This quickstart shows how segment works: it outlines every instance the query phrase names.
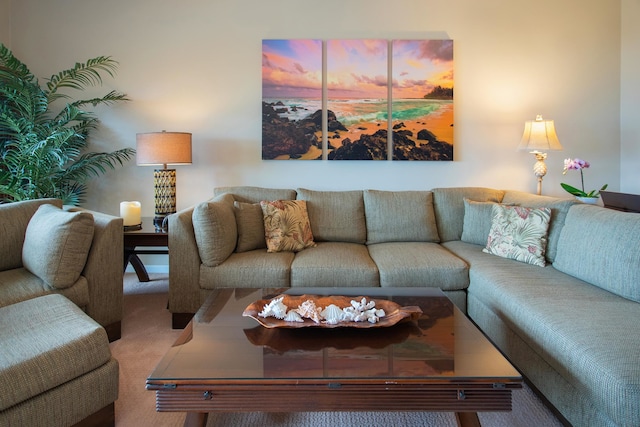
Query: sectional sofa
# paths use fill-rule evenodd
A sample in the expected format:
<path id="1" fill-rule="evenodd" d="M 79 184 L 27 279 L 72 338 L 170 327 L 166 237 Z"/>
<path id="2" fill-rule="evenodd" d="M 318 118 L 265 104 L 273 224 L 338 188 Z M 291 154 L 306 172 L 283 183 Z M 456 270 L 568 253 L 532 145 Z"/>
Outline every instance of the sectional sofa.
<path id="1" fill-rule="evenodd" d="M 115 421 L 114 403 L 118 396 L 119 365 L 110 352 L 109 341 L 120 338 L 120 324 L 122 317 L 122 257 L 123 252 L 122 219 L 96 212 L 62 209 L 62 201 L 54 199 L 41 199 L 0 205 L 0 382 L 4 385 L 0 397 L 0 426 L 113 426 Z"/>
<path id="2" fill-rule="evenodd" d="M 438 188 L 428 191 L 317 191 L 306 189 L 270 189 L 254 187 L 226 187 L 215 189 L 213 198 L 169 217 L 170 280 L 169 305 L 176 327 L 182 327 L 214 288 L 222 287 L 421 286 L 440 287 L 482 330 L 568 422 L 577 426 L 640 426 L 640 336 L 634 332 L 640 320 L 640 215 L 585 205 L 572 200 L 533 195 L 516 191 L 482 188 Z M 282 229 L 289 205 L 307 213 L 308 221 L 287 222 L 296 232 Z M 282 245 L 283 235 L 293 236 L 292 246 Z"/>

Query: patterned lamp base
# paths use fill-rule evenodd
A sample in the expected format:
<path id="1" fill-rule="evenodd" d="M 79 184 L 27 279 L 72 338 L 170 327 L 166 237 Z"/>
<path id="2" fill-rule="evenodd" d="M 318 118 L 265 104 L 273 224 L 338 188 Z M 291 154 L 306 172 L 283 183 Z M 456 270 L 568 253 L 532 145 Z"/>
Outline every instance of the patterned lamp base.
<path id="1" fill-rule="evenodd" d="M 154 224 L 157 230 L 163 230 L 167 228 L 162 224 L 167 216 L 176 212 L 176 169 L 156 169 L 154 173 L 155 199 L 155 211 Z"/>

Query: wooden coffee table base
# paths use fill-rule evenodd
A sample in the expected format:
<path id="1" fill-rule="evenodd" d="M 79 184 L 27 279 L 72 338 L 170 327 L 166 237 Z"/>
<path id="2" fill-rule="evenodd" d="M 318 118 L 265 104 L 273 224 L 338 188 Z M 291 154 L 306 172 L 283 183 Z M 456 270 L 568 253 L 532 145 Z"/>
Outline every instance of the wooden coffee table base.
<path id="1" fill-rule="evenodd" d="M 458 384 L 341 384 L 328 382 L 324 384 L 299 384 L 261 385 L 257 384 L 229 385 L 179 385 L 180 390 L 156 389 L 148 383 L 147 389 L 156 391 L 156 411 L 188 412 L 186 425 L 206 425 L 208 412 L 313 412 L 330 411 L 337 412 L 346 411 L 426 411 L 455 412 L 459 426 L 479 426 L 476 411 L 510 411 L 512 404 L 511 390 L 522 386 L 518 384 L 482 384 L 476 383 Z"/>

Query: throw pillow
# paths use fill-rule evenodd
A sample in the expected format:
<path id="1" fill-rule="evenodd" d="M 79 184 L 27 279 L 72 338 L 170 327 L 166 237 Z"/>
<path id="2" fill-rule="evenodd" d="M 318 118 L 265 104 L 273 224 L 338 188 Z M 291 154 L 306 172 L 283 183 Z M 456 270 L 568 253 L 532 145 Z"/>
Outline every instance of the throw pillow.
<path id="1" fill-rule="evenodd" d="M 239 253 L 259 249 L 266 248 L 265 233 L 262 207 L 258 204 L 246 203 L 234 201 L 234 212 L 236 220 L 238 236 L 237 243 L 235 251 Z"/>
<path id="2" fill-rule="evenodd" d="M 75 212 L 65 211 L 54 205 L 46 204 L 39 207 L 28 223 L 22 253 L 22 260 L 24 267 L 53 288 L 62 289 L 72 286 L 79 278 L 84 268 L 93 239 L 94 229 L 94 219 L 91 213 L 79 211 Z"/>
<path id="3" fill-rule="evenodd" d="M 497 204 L 492 207 L 492 222 L 486 246 L 483 252 L 539 266 L 545 267 L 545 252 L 551 212 L 549 208 L 530 208 L 518 206 L 506 206 Z"/>
<path id="4" fill-rule="evenodd" d="M 229 194 L 225 194 L 206 202 L 201 203 L 194 208 L 192 216 L 195 238 L 202 263 L 208 267 L 216 267 L 227 259 L 233 252 L 236 246 L 237 238 L 237 230 L 233 208 L 234 198 Z"/>
<path id="5" fill-rule="evenodd" d="M 275 252 L 288 251 L 297 252 L 309 247 L 315 246 L 308 216 L 306 201 L 302 200 L 277 200 L 275 201 L 263 201 L 260 203 L 263 213 L 264 224 L 266 243 L 268 252 Z"/>
<path id="6" fill-rule="evenodd" d="M 463 229 L 461 237 L 461 241 L 480 245 L 486 245 L 492 223 L 492 214 L 493 206 L 497 204 L 496 202 L 487 202 L 473 201 L 464 197 L 464 216 Z M 510 206 L 513 204 L 502 204 Z"/>

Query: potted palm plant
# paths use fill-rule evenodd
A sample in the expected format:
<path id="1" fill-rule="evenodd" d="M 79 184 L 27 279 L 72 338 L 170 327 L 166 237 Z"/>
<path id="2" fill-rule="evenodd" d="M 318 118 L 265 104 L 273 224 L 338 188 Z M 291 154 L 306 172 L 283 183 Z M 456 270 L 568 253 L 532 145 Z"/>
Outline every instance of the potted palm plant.
<path id="1" fill-rule="evenodd" d="M 100 56 L 75 65 L 71 68 L 52 75 L 42 87 L 26 65 L 16 58 L 8 48 L 0 43 L 0 203 L 49 197 L 58 198 L 65 204 L 78 205 L 86 195 L 87 182 L 90 178 L 99 176 L 131 159 L 136 150 L 127 148 L 109 152 L 88 152 L 87 147 L 90 133 L 100 123 L 94 112 L 88 111 L 87 107 L 126 101 L 126 95 L 113 90 L 102 97 L 75 100 L 66 92 L 81 91 L 88 87 L 102 84 L 103 72 L 113 77 L 118 64 L 110 57 Z"/>

